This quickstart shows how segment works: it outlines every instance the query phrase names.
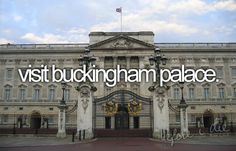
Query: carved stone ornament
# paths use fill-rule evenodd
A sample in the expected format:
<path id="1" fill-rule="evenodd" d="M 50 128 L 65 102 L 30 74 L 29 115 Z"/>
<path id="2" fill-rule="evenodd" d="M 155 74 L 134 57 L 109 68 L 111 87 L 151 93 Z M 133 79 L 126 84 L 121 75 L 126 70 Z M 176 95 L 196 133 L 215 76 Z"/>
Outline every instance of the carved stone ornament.
<path id="1" fill-rule="evenodd" d="M 162 112 L 162 110 L 164 106 L 164 102 L 165 100 L 163 96 L 162 96 L 160 97 L 159 97 L 157 101 L 158 101 L 158 106 L 160 110 L 161 114 Z"/>
<path id="2" fill-rule="evenodd" d="M 132 43 L 128 41 L 125 39 L 118 39 L 118 40 L 114 42 L 111 46 L 111 48 L 128 48 L 132 47 Z"/>
<path id="3" fill-rule="evenodd" d="M 81 92 L 81 98 L 86 98 L 90 97 L 90 93 L 88 89 L 86 88 L 82 88 L 80 94 Z"/>
<path id="4" fill-rule="evenodd" d="M 142 103 L 140 103 L 136 101 L 132 100 L 134 101 L 132 101 L 129 103 L 128 104 L 128 110 L 129 114 L 134 116 L 139 114 L 142 110 Z"/>
<path id="5" fill-rule="evenodd" d="M 87 110 L 88 106 L 89 99 L 84 99 L 80 100 L 82 101 L 82 106 L 84 110 L 84 115 L 86 112 L 86 108 Z"/>
<path id="6" fill-rule="evenodd" d="M 88 105 L 89 99 L 88 99 L 90 96 L 90 91 L 86 88 L 82 88 L 80 94 L 81 98 L 82 106 L 84 110 L 84 115 L 86 112 L 87 107 L 88 109 Z"/>
<path id="7" fill-rule="evenodd" d="M 102 110 L 107 114 L 105 115 L 112 116 L 117 113 L 118 109 L 118 104 L 112 101 L 108 101 L 110 102 L 106 102 L 102 107 Z"/>

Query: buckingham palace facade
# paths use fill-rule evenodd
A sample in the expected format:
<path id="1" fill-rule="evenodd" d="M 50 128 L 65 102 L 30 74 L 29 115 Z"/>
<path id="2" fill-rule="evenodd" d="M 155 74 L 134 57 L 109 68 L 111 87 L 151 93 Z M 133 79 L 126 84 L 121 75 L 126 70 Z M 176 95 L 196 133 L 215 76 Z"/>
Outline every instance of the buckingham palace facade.
<path id="1" fill-rule="evenodd" d="M 136 68 L 150 68 L 149 58 L 153 53 L 153 46 L 160 48 L 161 51 L 168 59 L 165 67 L 171 69 L 179 68 L 184 65 L 188 68 L 211 68 L 216 71 L 219 82 L 207 83 L 184 83 L 183 96 L 188 106 L 188 120 L 189 128 L 203 127 L 208 128 L 214 123 L 216 119 L 221 119 L 227 127 L 236 125 L 236 43 L 154 43 L 154 33 L 149 31 L 143 31 L 139 32 L 91 32 L 89 35 L 89 43 L 53 44 L 0 44 L 0 128 L 12 128 L 14 124 L 18 128 L 56 128 L 58 120 L 58 105 L 62 97 L 62 87 L 61 83 L 36 83 L 22 82 L 17 69 L 22 69 L 27 68 L 29 64 L 36 68 L 40 68 L 41 64 L 50 66 L 55 65 L 60 68 L 69 69 L 79 67 L 78 59 L 84 52 L 85 48 L 89 47 L 91 53 L 96 59 L 96 67 L 105 69 L 114 68 L 118 65 L 125 69 Z M 109 87 L 102 81 L 93 84 L 98 89 L 94 93 L 95 103 L 93 109 L 93 123 L 95 129 L 143 129 L 152 127 L 152 103 L 148 103 L 149 99 L 152 95 L 148 89 L 153 83 L 144 81 L 137 83 L 119 82 L 113 87 Z M 73 83 L 67 83 L 64 93 L 64 98 L 68 106 L 68 111 L 66 114 L 66 128 L 72 128 L 76 127 L 76 120 L 77 113 L 75 109 L 78 97 L 78 93 L 75 87 L 79 84 L 75 82 Z M 176 110 L 181 98 L 181 91 L 178 83 L 170 83 L 168 93 L 170 127 L 179 127 L 180 121 L 180 116 Z M 105 112 L 104 107 L 113 101 L 127 105 L 133 100 L 139 101 L 140 98 L 142 105 L 141 110 L 136 113 L 131 114 L 127 108 L 122 110 L 127 118 L 122 118 L 113 113 Z"/>

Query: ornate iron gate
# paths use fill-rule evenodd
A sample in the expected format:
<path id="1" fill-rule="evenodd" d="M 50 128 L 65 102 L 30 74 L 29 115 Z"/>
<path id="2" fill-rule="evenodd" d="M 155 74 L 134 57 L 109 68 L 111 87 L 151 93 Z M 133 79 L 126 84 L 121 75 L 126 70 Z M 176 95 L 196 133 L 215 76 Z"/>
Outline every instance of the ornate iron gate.
<path id="1" fill-rule="evenodd" d="M 113 125 L 110 123 L 106 123 L 105 126 L 101 127 L 101 125 L 97 124 L 97 120 L 100 124 L 100 122 L 98 118 L 106 122 L 111 122 L 115 125 L 109 128 L 120 129 L 130 129 L 141 128 L 152 129 L 153 119 L 152 102 L 151 98 L 149 98 L 143 97 L 131 91 L 127 90 L 118 90 L 113 92 L 106 96 L 99 98 L 95 98 L 93 108 L 94 106 L 94 110 L 93 119 L 94 129 L 100 129 L 98 128 L 105 129 L 109 129 L 108 125 Z M 133 116 L 134 120 L 133 124 L 145 123 L 145 125 L 134 125 L 130 128 L 130 118 Z M 111 121 L 111 119 L 112 118 L 115 120 Z M 141 121 L 145 119 L 147 121 Z M 147 127 L 147 123 L 149 124 Z"/>

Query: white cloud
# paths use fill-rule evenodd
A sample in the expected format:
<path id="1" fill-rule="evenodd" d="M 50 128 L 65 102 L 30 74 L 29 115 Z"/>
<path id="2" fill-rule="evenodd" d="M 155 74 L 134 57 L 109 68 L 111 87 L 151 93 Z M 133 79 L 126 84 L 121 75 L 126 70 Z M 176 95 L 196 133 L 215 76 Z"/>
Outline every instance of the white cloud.
<path id="1" fill-rule="evenodd" d="M 30 42 L 37 43 L 65 43 L 69 42 L 65 40 L 65 38 L 60 35 L 50 34 L 51 33 L 43 34 L 43 36 L 38 36 L 33 33 L 26 33 L 25 35 L 21 37 L 21 38 Z"/>
<path id="2" fill-rule="evenodd" d="M 69 28 L 68 33 L 73 34 L 80 34 L 88 32 L 87 31 L 87 30 L 83 28 L 78 28 L 74 27 L 70 29 Z"/>
<path id="3" fill-rule="evenodd" d="M 156 32 L 176 33 L 186 35 L 198 32 L 198 30 L 197 28 L 182 24 L 179 24 L 174 22 L 170 22 L 154 20 L 148 20 L 142 19 L 136 20 L 136 18 L 129 17 L 129 18 L 124 19 L 124 23 L 123 27 L 125 28 L 125 31 L 141 31 L 148 30 Z M 120 26 L 119 22 L 118 22 L 112 21 L 114 22 L 111 22 L 95 25 L 92 27 L 90 31 L 115 31 L 115 30 L 119 31 L 120 27 Z"/>
<path id="4" fill-rule="evenodd" d="M 202 34 L 207 34 L 211 32 L 210 29 L 197 26 L 203 23 L 194 23 L 193 18 L 194 20 L 194 15 L 203 15 L 208 12 L 224 10 L 227 11 L 236 11 L 236 2 L 233 0 L 220 0 L 208 2 L 203 0 L 175 0 L 177 1 L 169 0 L 139 0 L 136 4 L 138 8 L 134 8 L 132 9 L 128 6 L 124 7 L 123 20 L 123 27 L 126 31 L 130 31 L 149 30 L 160 33 L 160 32 L 167 33 L 175 33 L 179 35 L 187 35 L 199 33 L 201 31 Z M 111 20 L 107 22 L 93 25 L 90 29 L 90 31 L 119 31 L 120 25 L 118 16 L 116 20 Z M 184 16 L 192 17 L 192 20 L 183 20 Z M 225 27 L 224 30 L 228 30 Z"/>
<path id="5" fill-rule="evenodd" d="M 17 22 L 21 21 L 23 18 L 22 16 L 18 15 L 14 14 L 16 15 L 13 15 L 13 20 Z"/>
<path id="6" fill-rule="evenodd" d="M 229 0 L 225 1 L 219 1 L 213 4 L 213 8 L 216 10 L 222 10 L 235 11 L 236 9 L 236 2 L 233 0 Z"/>
<path id="7" fill-rule="evenodd" d="M 0 38 L 0 44 L 1 44 L 14 43 L 12 42 L 14 41 L 10 40 L 4 38 Z"/>
<path id="8" fill-rule="evenodd" d="M 12 34 L 12 30 L 10 29 L 3 29 L 2 32 L 3 33 L 7 35 L 8 35 Z"/>
<path id="9" fill-rule="evenodd" d="M 74 27 L 70 29 L 65 31 L 66 30 L 60 30 L 58 29 L 59 34 L 46 33 L 42 35 L 41 36 L 33 33 L 27 33 L 25 34 L 20 38 L 26 40 L 31 43 L 75 43 L 88 42 L 88 34 L 87 30 L 86 30 L 82 28 L 76 28 Z"/>
<path id="10" fill-rule="evenodd" d="M 212 9 L 212 7 L 203 1 L 201 0 L 183 0 L 181 1 L 180 1 L 174 4 L 170 5 L 171 6 L 167 8 L 167 11 L 174 13 L 184 13 L 188 12 L 192 13 L 201 14 L 207 12 Z"/>
<path id="11" fill-rule="evenodd" d="M 185 35 L 196 33 L 199 31 L 197 28 L 190 25 L 185 24 L 178 21 L 178 15 L 174 15 L 169 18 L 164 19 L 158 17 L 166 14 L 161 14 L 161 11 L 157 10 L 159 9 L 163 9 L 163 5 L 166 5 L 166 4 L 163 0 L 161 3 L 162 5 L 157 5 L 152 3 L 150 4 L 153 4 L 151 8 L 144 7 L 143 9 L 136 11 L 128 11 L 124 14 L 123 15 L 123 28 L 127 31 L 139 31 L 148 30 L 160 33 L 160 32 L 171 33 L 175 33 Z M 117 19 L 109 22 L 97 24 L 92 26 L 89 31 L 120 31 L 120 21 L 118 17 L 117 18 Z M 156 7 L 157 9 L 153 9 Z"/>
<path id="12" fill-rule="evenodd" d="M 179 0 L 175 1 L 167 0 L 150 0 L 147 8 L 142 10 L 143 11 L 144 11 L 148 14 L 159 13 L 160 14 L 166 13 L 170 14 L 172 13 L 177 14 L 181 14 L 190 15 L 187 13 L 202 14 L 207 13 L 209 12 L 221 10 L 230 11 L 236 11 L 236 2 L 233 0 L 218 0 L 210 2 L 208 2 L 204 0 Z M 139 1 L 140 5 L 147 5 L 146 1 Z"/>

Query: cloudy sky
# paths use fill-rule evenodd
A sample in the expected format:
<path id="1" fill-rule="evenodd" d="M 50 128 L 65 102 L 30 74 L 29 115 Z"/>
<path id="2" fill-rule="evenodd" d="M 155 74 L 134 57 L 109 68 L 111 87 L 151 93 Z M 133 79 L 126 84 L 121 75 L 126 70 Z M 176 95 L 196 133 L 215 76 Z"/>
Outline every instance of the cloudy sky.
<path id="1" fill-rule="evenodd" d="M 88 42 L 88 34 L 92 31 L 120 31 L 120 14 L 115 11 L 115 8 L 122 7 L 123 15 L 123 31 L 143 31 L 147 30 L 155 32 L 155 42 L 236 42 L 236 0 L 0 0 L 0 43 L 60 43 L 71 43 Z"/>

